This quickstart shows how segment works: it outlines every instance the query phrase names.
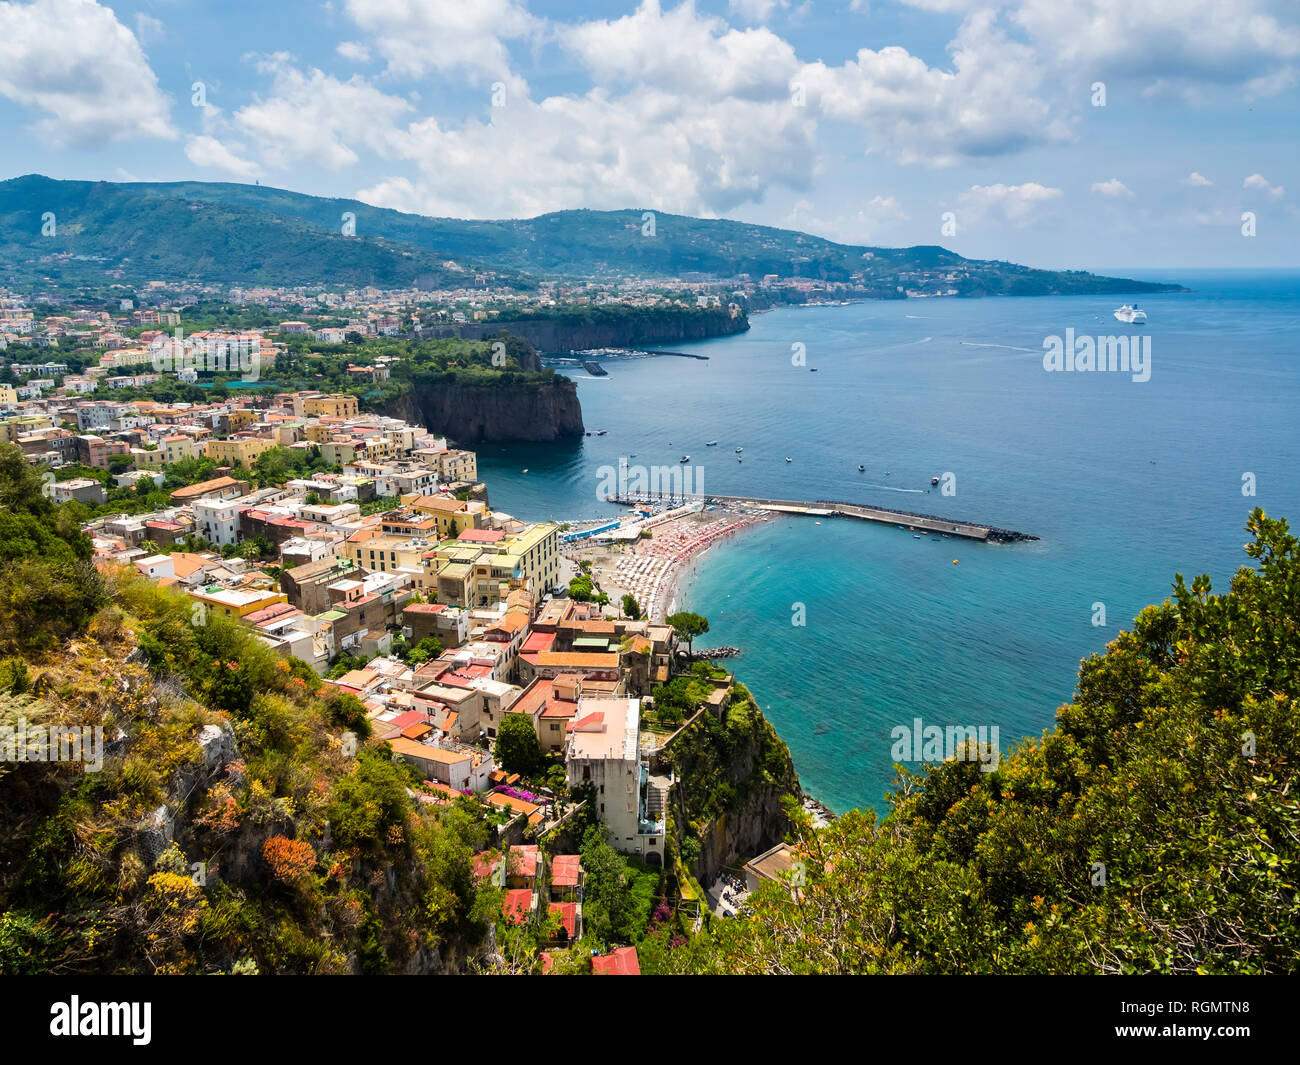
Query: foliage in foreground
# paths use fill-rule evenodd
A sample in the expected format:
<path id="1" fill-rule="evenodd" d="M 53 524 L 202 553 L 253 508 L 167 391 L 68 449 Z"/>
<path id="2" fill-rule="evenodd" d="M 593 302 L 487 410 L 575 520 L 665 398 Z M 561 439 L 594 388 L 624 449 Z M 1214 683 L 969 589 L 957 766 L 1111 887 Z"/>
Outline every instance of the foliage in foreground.
<path id="1" fill-rule="evenodd" d="M 982 773 L 978 762 L 951 761 L 902 778 L 886 819 L 855 811 L 818 833 L 803 824 L 796 836 L 806 852 L 805 884 L 793 893 L 773 883 L 756 892 L 747 918 L 714 924 L 713 942 L 695 951 L 692 969 L 735 972 L 1276 973 L 1300 971 L 1300 901 L 1296 881 L 1300 831 L 1297 782 L 1297 689 L 1300 679 L 1300 557 L 1287 525 L 1256 510 L 1247 524 L 1255 539 L 1245 549 L 1257 565 L 1238 570 L 1227 594 L 1213 595 L 1208 577 L 1175 581 L 1173 599 L 1141 611 L 1132 628 L 1082 664 L 1075 701 L 1059 710 L 1056 727 L 1003 757 L 998 771 Z"/>

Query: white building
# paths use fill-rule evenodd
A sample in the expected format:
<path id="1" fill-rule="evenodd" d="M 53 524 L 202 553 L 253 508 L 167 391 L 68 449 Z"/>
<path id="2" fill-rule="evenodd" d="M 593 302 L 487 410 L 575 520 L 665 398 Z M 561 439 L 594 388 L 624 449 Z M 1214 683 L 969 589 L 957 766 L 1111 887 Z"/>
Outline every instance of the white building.
<path id="1" fill-rule="evenodd" d="M 653 866 L 663 863 L 665 823 L 663 811 L 666 794 L 649 780 L 647 766 L 642 760 L 639 742 L 639 700 L 632 698 L 582 697 L 566 747 L 566 784 L 571 788 L 590 784 L 595 790 L 596 811 L 605 826 L 608 844 L 621 852 L 638 855 Z"/>
<path id="2" fill-rule="evenodd" d="M 240 512 L 246 504 L 233 500 L 229 501 L 206 497 L 195 502 L 193 506 L 196 523 L 196 533 L 218 547 L 237 544 L 239 540 L 239 518 Z"/>

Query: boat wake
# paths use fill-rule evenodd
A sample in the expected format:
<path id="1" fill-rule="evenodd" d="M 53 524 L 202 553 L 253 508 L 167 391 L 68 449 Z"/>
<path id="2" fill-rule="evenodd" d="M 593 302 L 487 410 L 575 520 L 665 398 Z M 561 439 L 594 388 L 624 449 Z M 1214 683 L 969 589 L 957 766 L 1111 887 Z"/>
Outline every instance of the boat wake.
<path id="1" fill-rule="evenodd" d="M 875 484 L 869 484 L 865 487 L 875 488 L 889 491 L 905 493 L 922 493 L 924 489 L 906 489 L 890 486 Z"/>
<path id="2" fill-rule="evenodd" d="M 967 346 L 1001 349 L 1038 354 L 1038 352 L 1034 349 L 1027 348 L 1002 344 L 972 342 L 963 340 L 961 344 Z"/>

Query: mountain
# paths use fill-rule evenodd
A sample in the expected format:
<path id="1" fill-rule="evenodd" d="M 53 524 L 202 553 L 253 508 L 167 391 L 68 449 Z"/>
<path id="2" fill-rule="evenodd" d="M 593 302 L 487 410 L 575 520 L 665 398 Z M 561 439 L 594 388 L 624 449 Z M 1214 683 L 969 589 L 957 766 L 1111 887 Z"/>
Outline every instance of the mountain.
<path id="1" fill-rule="evenodd" d="M 265 207 L 247 206 L 219 195 L 187 196 L 176 187 L 52 180 L 36 175 L 0 183 L 0 278 L 52 277 L 56 280 L 94 282 L 109 279 L 129 282 L 156 279 L 289 285 L 331 284 L 440 287 L 467 283 L 466 274 L 443 267 L 441 258 L 425 249 L 372 236 L 344 237 L 340 222 L 329 227 Z M 41 232 L 52 220 L 53 234 Z"/>
<path id="2" fill-rule="evenodd" d="M 567 210 L 519 220 L 461 220 L 408 214 L 348 199 L 316 197 L 260 185 L 203 182 L 135 183 L 61 181 L 30 175 L 0 182 L 0 272 L 19 275 L 84 274 L 107 270 L 124 279 L 177 278 L 221 282 L 315 283 L 436 286 L 466 279 L 466 271 L 494 271 L 510 284 L 527 285 L 529 276 L 662 278 L 694 274 L 799 277 L 859 283 L 865 294 L 893 296 L 917 274 L 928 271 L 952 272 L 957 280 L 944 283 L 962 295 L 1163 292 L 1179 287 L 1068 271 L 1036 270 L 1010 263 L 966 259 L 937 245 L 893 249 L 842 244 L 803 233 L 721 219 L 701 219 L 659 212 Z M 57 229 L 52 237 L 40 233 L 45 212 L 54 212 Z M 345 213 L 355 216 L 355 237 L 341 234 Z"/>

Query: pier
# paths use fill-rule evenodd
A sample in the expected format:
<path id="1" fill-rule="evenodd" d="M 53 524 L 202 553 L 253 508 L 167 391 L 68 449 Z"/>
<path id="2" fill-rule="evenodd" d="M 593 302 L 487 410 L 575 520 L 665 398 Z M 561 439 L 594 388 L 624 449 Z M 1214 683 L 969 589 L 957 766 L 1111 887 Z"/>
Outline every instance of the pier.
<path id="1" fill-rule="evenodd" d="M 800 501 L 724 495 L 686 496 L 681 502 L 694 501 L 710 504 L 750 506 L 777 513 L 786 513 L 822 517 L 845 517 L 902 527 L 908 531 L 931 533 L 991 543 L 1008 543 L 1038 540 L 1036 536 L 991 525 L 881 507 L 837 501 Z M 664 501 L 661 497 L 652 495 L 610 499 L 614 503 L 631 506 Z"/>

